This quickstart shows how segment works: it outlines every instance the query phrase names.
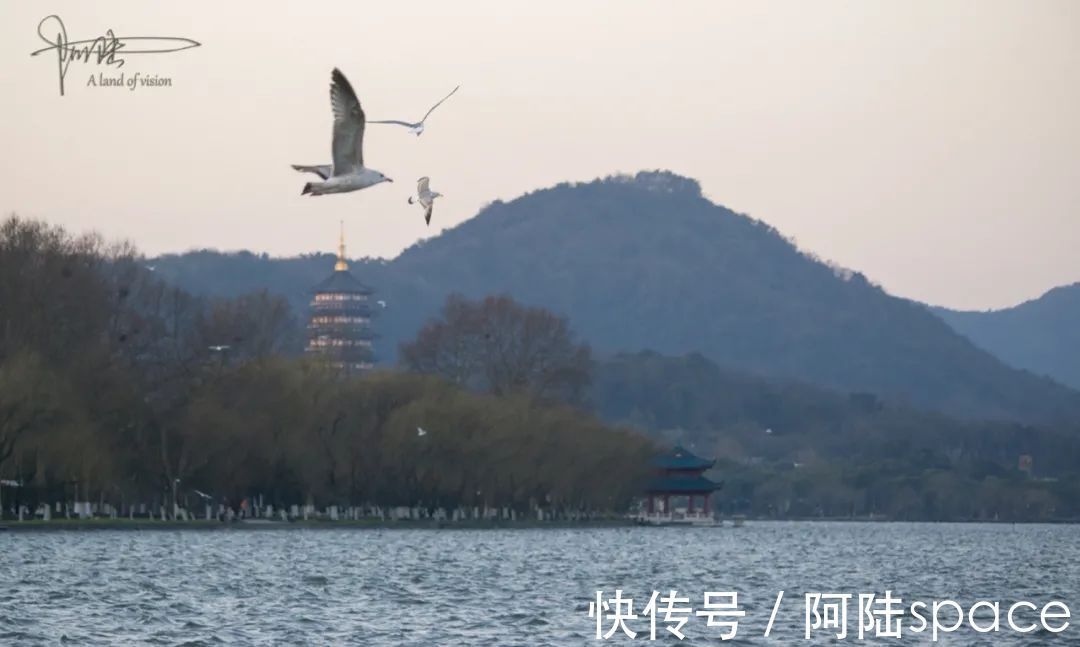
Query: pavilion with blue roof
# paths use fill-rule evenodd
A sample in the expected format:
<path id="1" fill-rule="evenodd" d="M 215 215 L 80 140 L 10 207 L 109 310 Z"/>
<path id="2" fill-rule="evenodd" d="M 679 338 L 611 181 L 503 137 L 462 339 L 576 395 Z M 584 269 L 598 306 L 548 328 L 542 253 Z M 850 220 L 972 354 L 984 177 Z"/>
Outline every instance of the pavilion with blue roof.
<path id="1" fill-rule="evenodd" d="M 685 517 L 692 518 L 707 516 L 711 519 L 711 494 L 721 486 L 701 474 L 714 466 L 715 461 L 697 456 L 682 446 L 676 446 L 669 451 L 653 458 L 654 474 L 646 489 L 647 499 L 647 513 L 650 518 L 659 515 L 670 517 L 674 514 L 671 505 L 671 497 L 686 497 L 687 503 Z M 662 503 L 662 510 L 657 509 L 657 503 Z M 700 500 L 700 513 L 696 504 Z"/>

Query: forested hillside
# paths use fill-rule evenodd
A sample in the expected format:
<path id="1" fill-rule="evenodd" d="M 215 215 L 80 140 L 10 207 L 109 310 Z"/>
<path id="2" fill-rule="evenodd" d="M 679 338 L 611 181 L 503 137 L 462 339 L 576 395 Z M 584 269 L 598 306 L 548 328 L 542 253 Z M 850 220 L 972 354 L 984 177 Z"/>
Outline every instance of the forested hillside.
<path id="1" fill-rule="evenodd" d="M 1040 297 L 1009 308 L 982 312 L 976 311 L 957 311 L 940 308 L 932 309 L 958 332 L 1012 366 L 1050 377 L 1075 389 L 1080 389 L 1080 283 L 1055 288 Z"/>
<path id="2" fill-rule="evenodd" d="M 411 338 L 452 292 L 474 297 L 503 293 L 569 317 L 582 337 L 600 354 L 647 349 L 675 355 L 697 352 L 725 366 L 767 376 L 790 378 L 837 389 L 875 393 L 885 399 L 965 417 L 1054 422 L 1080 419 L 1080 394 L 1048 379 L 1008 366 L 955 331 L 920 304 L 889 295 L 858 273 L 839 269 L 801 252 L 772 227 L 706 200 L 695 181 L 666 173 L 642 173 L 579 184 L 564 184 L 491 205 L 463 224 L 410 248 L 393 260 L 353 263 L 353 272 L 388 302 L 377 325 L 382 337 L 377 349 L 385 362 L 394 363 L 399 342 Z M 194 293 L 232 295 L 262 288 L 286 296 L 296 308 L 305 308 L 308 289 L 331 271 L 330 255 L 277 260 L 246 253 L 195 252 L 154 260 L 161 275 Z"/>

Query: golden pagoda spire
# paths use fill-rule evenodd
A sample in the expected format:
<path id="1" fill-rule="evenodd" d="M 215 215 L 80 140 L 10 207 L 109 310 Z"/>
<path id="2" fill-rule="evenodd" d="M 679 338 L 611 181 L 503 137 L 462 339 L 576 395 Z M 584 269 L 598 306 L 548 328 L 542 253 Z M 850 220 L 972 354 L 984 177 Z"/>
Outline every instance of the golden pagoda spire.
<path id="1" fill-rule="evenodd" d="M 342 219 L 341 226 L 339 248 L 338 257 L 335 266 L 335 271 L 348 271 L 348 266 L 345 255 L 344 223 Z"/>

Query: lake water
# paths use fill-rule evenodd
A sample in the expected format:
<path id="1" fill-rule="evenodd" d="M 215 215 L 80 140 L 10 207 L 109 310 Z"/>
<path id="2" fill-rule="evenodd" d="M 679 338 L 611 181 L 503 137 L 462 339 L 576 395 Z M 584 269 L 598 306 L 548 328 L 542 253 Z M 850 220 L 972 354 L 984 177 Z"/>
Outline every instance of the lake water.
<path id="1" fill-rule="evenodd" d="M 805 593 L 849 593 L 846 643 L 928 645 L 931 631 L 910 632 L 920 624 L 907 610 L 901 617 L 901 639 L 858 638 L 860 593 L 892 594 L 906 611 L 915 600 L 925 602 L 928 622 L 933 601 L 954 600 L 966 609 L 981 599 L 1001 603 L 1001 631 L 977 634 L 968 625 L 937 640 L 946 645 L 1080 644 L 1080 625 L 1072 623 L 1059 635 L 1041 628 L 1024 635 L 1009 628 L 1005 616 L 1013 602 L 1030 601 L 1038 609 L 1017 608 L 1014 624 L 1024 629 L 1039 621 L 1039 611 L 1047 602 L 1060 601 L 1080 612 L 1080 531 L 1075 526 L 749 522 L 744 527 L 475 530 L 293 530 L 0 532 L 0 645 L 586 645 L 650 643 L 649 620 L 643 612 L 653 590 L 687 596 L 693 611 L 702 610 L 704 592 L 738 592 L 740 618 L 735 639 L 721 643 L 722 627 L 708 627 L 705 617 L 690 616 L 681 642 L 665 630 L 663 612 L 657 617 L 657 644 L 835 644 L 836 630 L 814 629 L 812 640 L 805 640 Z M 632 640 L 619 632 L 606 641 L 595 639 L 596 623 L 588 611 L 599 589 L 609 599 L 617 588 L 633 600 Z M 769 638 L 763 637 L 777 594 L 785 591 Z M 975 623 L 989 627 L 995 614 L 987 606 L 976 610 Z M 942 624 L 953 625 L 956 612 L 942 606 Z M 1051 618 L 1053 628 L 1067 621 Z M 613 623 L 604 618 L 602 633 Z"/>

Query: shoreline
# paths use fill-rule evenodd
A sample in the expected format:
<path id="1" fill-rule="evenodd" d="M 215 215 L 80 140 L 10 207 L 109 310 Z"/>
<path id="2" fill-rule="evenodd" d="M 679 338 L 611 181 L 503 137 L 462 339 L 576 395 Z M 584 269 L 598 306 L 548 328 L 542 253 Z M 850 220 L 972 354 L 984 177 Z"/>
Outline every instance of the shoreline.
<path id="1" fill-rule="evenodd" d="M 0 522 L 0 533 L 19 533 L 112 530 L 139 531 L 172 531 L 179 530 L 208 532 L 221 531 L 302 530 L 450 530 L 579 529 L 621 528 L 638 527 L 650 528 L 671 527 L 641 524 L 631 519 L 602 519 L 585 521 L 491 520 L 459 521 L 455 522 L 422 520 L 297 520 L 291 521 L 269 520 L 255 520 L 224 522 L 213 520 L 168 521 L 140 519 L 55 519 L 50 521 L 36 520 Z M 828 518 L 813 517 L 784 519 L 766 518 L 745 518 L 744 523 L 779 523 L 788 522 L 811 523 L 877 523 L 1031 525 L 1065 525 L 1080 524 L 1080 520 L 1060 519 L 1031 521 L 973 520 L 921 521 L 855 518 Z M 735 528 L 731 518 L 721 518 L 723 528 Z"/>
<path id="2" fill-rule="evenodd" d="M 614 519 L 583 521 L 544 521 L 530 520 L 508 521 L 485 520 L 452 522 L 424 520 L 303 520 L 286 521 L 274 520 L 253 520 L 228 522 L 199 520 L 183 521 L 139 520 L 119 519 L 55 520 L 48 521 L 36 520 L 0 522 L 0 532 L 38 532 L 106 530 L 155 531 L 171 530 L 216 531 L 303 530 L 329 530 L 342 529 L 353 530 L 410 529 L 433 530 L 522 529 L 548 528 L 555 529 L 580 528 L 607 528 L 630 527 L 637 525 L 633 520 Z"/>

